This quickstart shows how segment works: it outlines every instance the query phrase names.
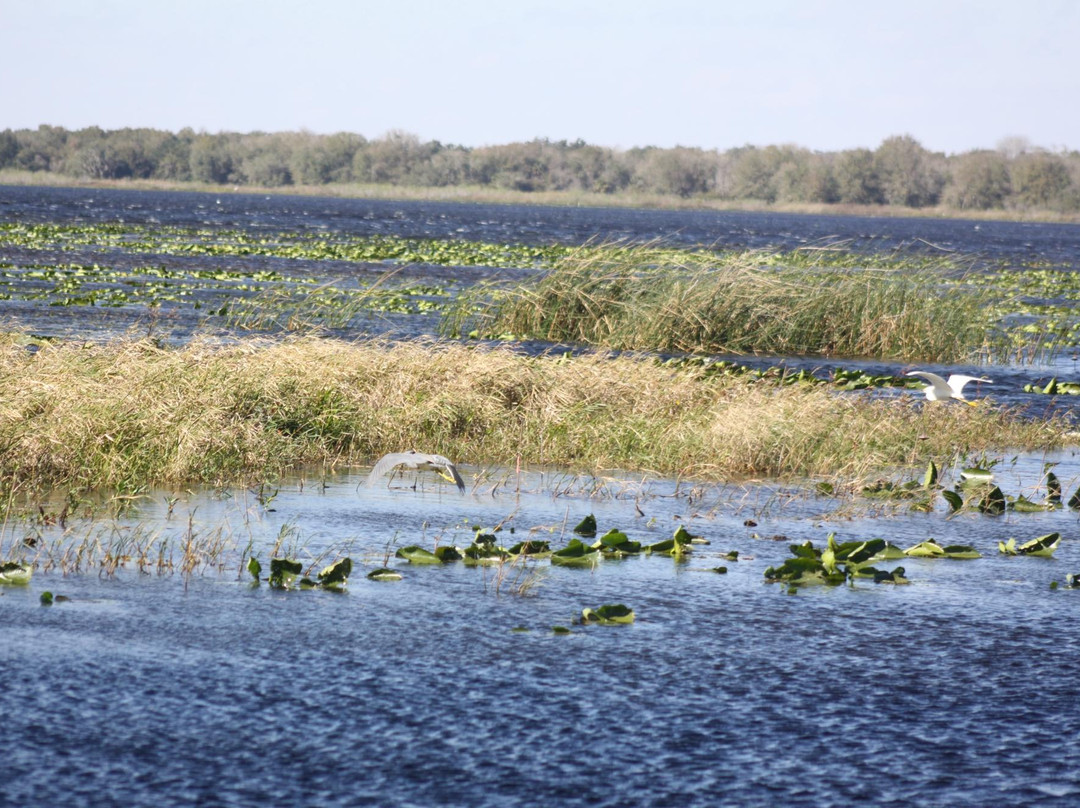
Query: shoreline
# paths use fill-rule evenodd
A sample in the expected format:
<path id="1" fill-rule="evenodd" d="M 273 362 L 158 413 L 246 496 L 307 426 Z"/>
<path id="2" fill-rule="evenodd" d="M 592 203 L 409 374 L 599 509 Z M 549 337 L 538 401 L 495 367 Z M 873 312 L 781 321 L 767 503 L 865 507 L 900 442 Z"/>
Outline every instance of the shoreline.
<path id="1" fill-rule="evenodd" d="M 224 194 L 269 195 L 463 203 L 470 204 L 648 209 L 859 217 L 949 219 L 977 221 L 1032 222 L 1059 224 L 1080 224 L 1080 215 L 1041 210 L 1026 211 L 992 210 L 967 211 L 943 206 L 916 208 L 881 205 L 858 205 L 835 203 L 768 203 L 751 200 L 731 200 L 704 197 L 686 198 L 653 194 L 618 193 L 609 195 L 574 191 L 550 191 L 528 192 L 470 186 L 437 187 L 378 184 L 334 183 L 323 185 L 294 185 L 271 187 L 134 179 L 110 180 L 73 178 L 51 173 L 0 169 L 0 186 L 106 189 Z"/>

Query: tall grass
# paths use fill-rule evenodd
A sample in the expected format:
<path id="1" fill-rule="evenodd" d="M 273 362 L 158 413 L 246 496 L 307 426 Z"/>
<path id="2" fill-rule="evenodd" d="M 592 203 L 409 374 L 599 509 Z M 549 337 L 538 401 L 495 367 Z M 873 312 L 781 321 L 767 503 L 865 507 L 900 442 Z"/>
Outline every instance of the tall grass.
<path id="1" fill-rule="evenodd" d="M 604 249 L 586 248 L 569 255 L 533 282 L 509 289 L 485 290 L 462 304 L 448 324 L 449 333 L 468 331 L 636 350 L 723 353 L 759 353 L 883 358 L 905 361 L 957 362 L 993 348 L 991 324 L 986 319 L 986 292 L 949 282 L 943 271 L 922 264 L 896 265 L 883 269 L 818 265 L 811 261 L 779 263 L 770 254 L 747 252 L 719 256 L 658 250 L 650 246 L 609 246 Z"/>
<path id="2" fill-rule="evenodd" d="M 162 349 L 147 341 L 48 345 L 31 354 L 14 339 L 0 345 L 0 472 L 7 493 L 107 487 L 132 492 L 162 483 L 255 481 L 302 464 L 358 463 L 403 448 L 442 453 L 463 464 L 562 464 L 580 471 L 617 468 L 663 474 L 722 478 L 827 474 L 838 477 L 877 473 L 882 467 L 942 460 L 956 451 L 1054 447 L 1066 439 L 1064 423 L 1030 421 L 990 406 L 960 407 L 844 396 L 820 386 L 787 385 L 669 369 L 651 360 L 626 357 L 530 358 L 505 350 L 471 349 L 456 343 L 353 344 L 311 337 L 220 346 L 198 341 L 179 349 Z"/>

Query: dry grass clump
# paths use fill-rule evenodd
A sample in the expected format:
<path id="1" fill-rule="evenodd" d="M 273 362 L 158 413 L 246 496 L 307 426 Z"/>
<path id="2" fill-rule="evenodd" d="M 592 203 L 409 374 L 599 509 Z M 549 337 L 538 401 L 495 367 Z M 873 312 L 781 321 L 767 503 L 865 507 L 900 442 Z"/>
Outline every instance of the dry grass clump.
<path id="1" fill-rule="evenodd" d="M 579 250 L 559 262 L 535 282 L 497 292 L 472 323 L 463 309 L 449 327 L 462 332 L 472 326 L 485 333 L 612 347 L 618 349 L 718 353 L 761 353 L 884 358 L 906 361 L 958 362 L 985 348 L 991 329 L 985 314 L 984 291 L 947 286 L 944 272 L 922 266 L 883 269 L 818 266 L 811 263 L 776 264 L 775 256 L 753 252 L 716 256 L 658 250 L 648 245 L 635 247 L 606 246 Z"/>
<path id="2" fill-rule="evenodd" d="M 300 464 L 362 463 L 387 451 L 411 448 L 445 454 L 464 463 L 546 463 L 590 470 L 612 468 L 722 478 L 754 476 L 859 475 L 964 450 L 1054 447 L 1063 441 L 1064 426 L 1057 422 L 1034 422 L 991 407 L 928 406 L 842 395 L 816 386 L 785 386 L 671 370 L 644 358 L 530 358 L 505 350 L 477 349 L 446 343 L 356 344 L 312 338 L 218 346 L 200 342 L 165 350 L 143 340 L 98 345 L 56 344 L 32 353 L 12 341 L 0 346 L 0 473 L 18 487 L 112 488 L 136 492 L 150 485 L 196 481 L 235 482 L 266 477 Z"/>

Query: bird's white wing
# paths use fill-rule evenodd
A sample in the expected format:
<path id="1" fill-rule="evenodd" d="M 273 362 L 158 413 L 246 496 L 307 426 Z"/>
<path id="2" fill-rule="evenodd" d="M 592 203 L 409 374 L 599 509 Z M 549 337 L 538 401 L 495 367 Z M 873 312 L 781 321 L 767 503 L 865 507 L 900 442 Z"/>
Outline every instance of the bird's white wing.
<path id="1" fill-rule="evenodd" d="M 398 466 L 411 464 L 415 462 L 414 454 L 407 452 L 399 452 L 385 455 L 378 460 L 373 467 L 366 481 L 366 485 L 370 486 L 375 484 L 378 480 Z"/>
<path id="2" fill-rule="evenodd" d="M 926 380 L 930 383 L 930 387 L 939 399 L 947 399 L 952 396 L 953 390 L 943 378 L 931 372 L 921 371 L 912 371 L 905 374 L 909 376 L 917 376 Z"/>
<path id="3" fill-rule="evenodd" d="M 947 384 L 955 393 L 959 395 L 966 384 L 973 381 L 992 384 L 992 381 L 983 377 L 975 377 L 964 375 L 954 374 L 949 376 Z"/>

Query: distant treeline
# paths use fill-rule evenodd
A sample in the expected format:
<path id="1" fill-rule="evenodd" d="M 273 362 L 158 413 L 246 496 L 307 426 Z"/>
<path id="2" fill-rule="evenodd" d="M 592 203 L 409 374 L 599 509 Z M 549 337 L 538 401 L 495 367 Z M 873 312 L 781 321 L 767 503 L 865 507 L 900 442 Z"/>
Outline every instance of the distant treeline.
<path id="1" fill-rule="evenodd" d="M 683 147 L 614 149 L 584 143 L 538 139 L 527 142 L 478 147 L 446 145 L 397 131 L 370 140 L 358 134 L 266 133 L 206 133 L 185 129 L 177 133 L 151 129 L 104 130 L 94 127 L 72 131 L 44 124 L 36 129 L 0 131 L 0 168 L 52 172 L 76 178 L 107 179 L 135 178 L 273 187 L 338 183 L 372 183 L 407 186 L 470 186 L 529 191 L 571 190 L 609 194 L 636 192 L 717 199 L 793 203 L 845 203 L 923 207 L 941 205 L 963 210 L 1045 210 L 1071 212 L 1080 211 L 1080 152 L 1052 152 L 1034 147 L 1022 138 L 1008 138 L 995 150 L 977 150 L 955 155 L 931 152 L 909 135 L 889 137 L 875 149 L 816 152 L 793 145 L 741 147 L 722 151 Z"/>

